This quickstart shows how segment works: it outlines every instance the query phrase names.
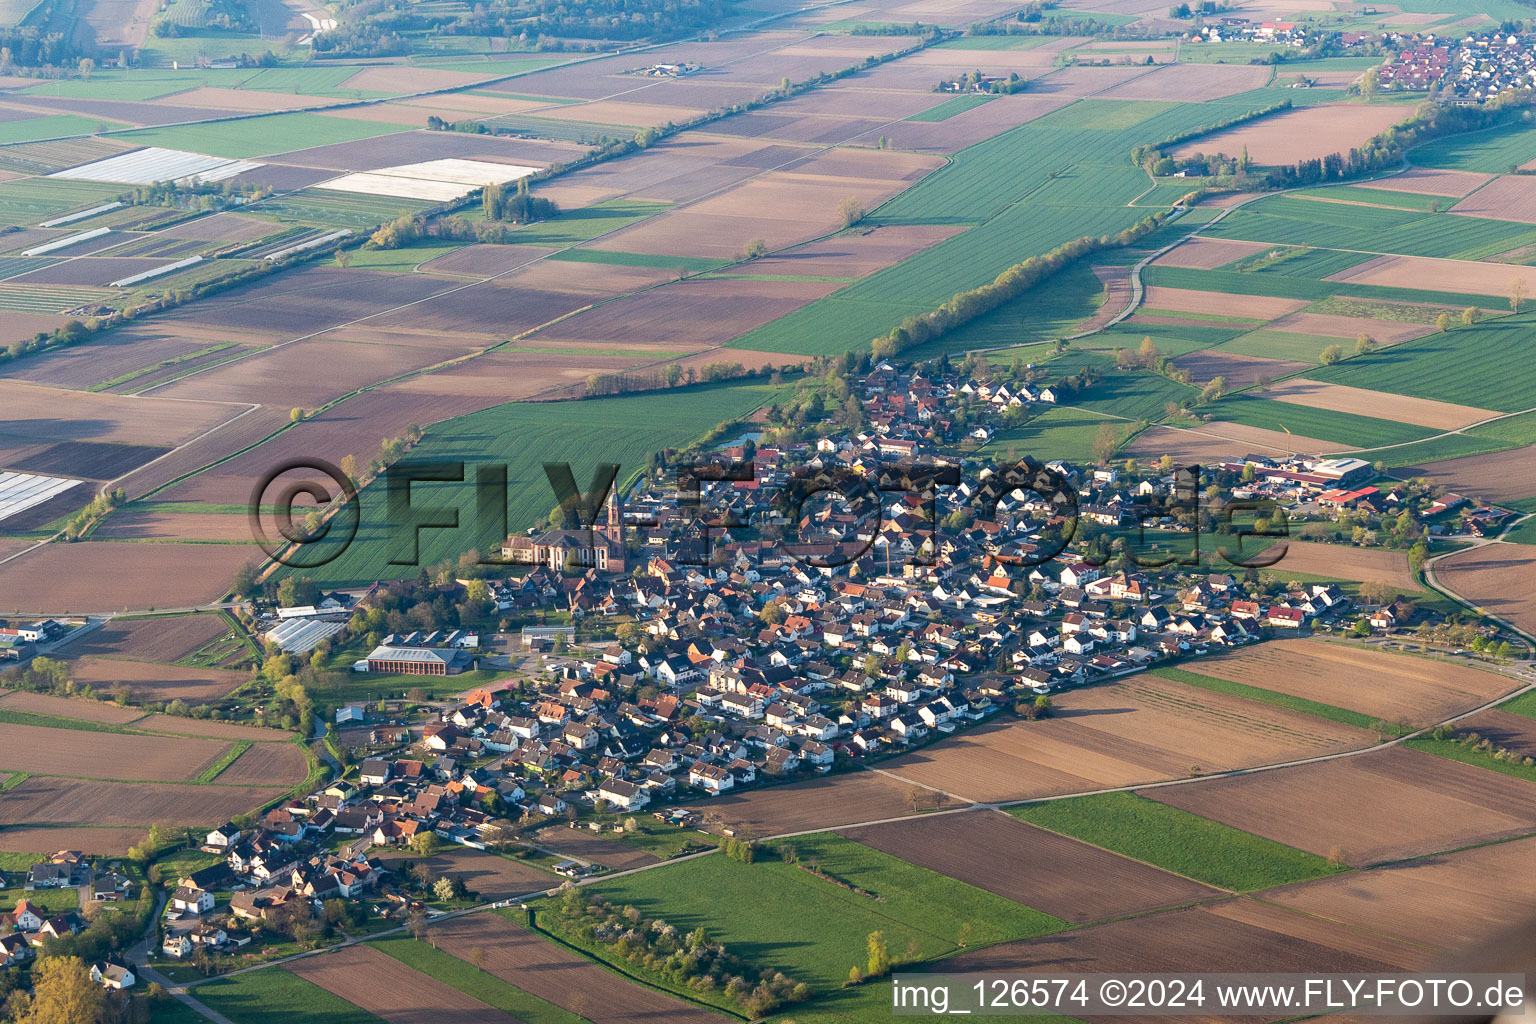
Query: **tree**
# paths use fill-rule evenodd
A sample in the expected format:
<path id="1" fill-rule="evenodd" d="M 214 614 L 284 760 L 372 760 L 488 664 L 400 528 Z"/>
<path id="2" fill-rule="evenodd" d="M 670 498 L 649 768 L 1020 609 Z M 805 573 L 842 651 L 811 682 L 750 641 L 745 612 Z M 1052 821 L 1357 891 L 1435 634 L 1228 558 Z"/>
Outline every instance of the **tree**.
<path id="1" fill-rule="evenodd" d="M 839 201 L 837 208 L 839 220 L 844 229 L 850 228 L 863 219 L 865 212 L 863 204 L 857 197 L 849 196 Z"/>
<path id="2" fill-rule="evenodd" d="M 1034 708 L 1036 709 L 1037 717 L 1048 717 L 1052 706 L 1049 696 L 1045 694 L 1038 694 L 1034 701 Z"/>
<path id="3" fill-rule="evenodd" d="M 334 261 L 338 268 L 347 269 L 351 261 L 352 254 L 349 250 L 343 249 L 336 249 L 334 256 Z"/>
<path id="4" fill-rule="evenodd" d="M 1138 350 L 1138 356 L 1143 366 L 1149 368 L 1156 366 L 1160 356 L 1160 352 L 1153 340 L 1150 336 L 1144 336 Z"/>
<path id="5" fill-rule="evenodd" d="M 410 849 L 415 853 L 423 857 L 430 857 L 438 853 L 441 845 L 434 831 L 422 831 L 413 836 L 409 842 Z"/>
<path id="6" fill-rule="evenodd" d="M 357 459 L 356 455 L 348 454 L 342 457 L 340 461 L 340 468 L 343 474 L 355 483 L 358 478 Z"/>
<path id="7" fill-rule="evenodd" d="M 452 899 L 454 895 L 454 886 L 451 879 L 444 877 L 438 879 L 433 887 L 433 893 L 436 898 L 441 901 L 446 901 Z"/>
<path id="8" fill-rule="evenodd" d="M 1327 347 L 1320 353 L 1319 360 L 1322 365 L 1333 365 L 1341 360 L 1343 356 L 1343 351 L 1340 345 L 1335 344 Z"/>
<path id="9" fill-rule="evenodd" d="M 82 80 L 89 80 L 91 73 L 95 66 L 95 61 L 91 58 L 87 57 L 83 57 L 79 59 L 77 66 Z"/>
<path id="10" fill-rule="evenodd" d="M 768 251 L 767 245 L 765 240 L 761 238 L 755 238 L 748 241 L 745 246 L 743 254 L 745 259 L 749 260 L 753 260 L 761 258 L 767 255 Z"/>
<path id="11" fill-rule="evenodd" d="M 1511 311 L 1515 313 L 1519 313 L 1524 300 L 1527 296 L 1527 285 L 1523 278 L 1517 276 L 1510 282 L 1509 299 Z"/>
<path id="12" fill-rule="evenodd" d="M 1437 317 L 1435 322 L 1438 330 L 1443 333 L 1449 330 L 1452 325 L 1452 318 L 1448 312 L 1442 312 Z"/>
<path id="13" fill-rule="evenodd" d="M 1327 858 L 1327 862 L 1329 866 L 1336 869 L 1340 869 L 1345 866 L 1346 854 L 1341 846 L 1335 845 L 1330 848 Z"/>
<path id="14" fill-rule="evenodd" d="M 887 943 L 883 931 L 877 930 L 869 934 L 867 939 L 868 957 L 866 974 L 870 977 L 881 977 L 888 973 L 891 967 L 891 962 Z"/>
<path id="15" fill-rule="evenodd" d="M 1362 332 L 1357 335 L 1355 350 L 1356 355 L 1362 355 L 1372 353 L 1376 348 L 1376 342 L 1371 336 Z"/>
<path id="16" fill-rule="evenodd" d="M 1462 311 L 1460 318 L 1464 326 L 1472 326 L 1476 324 L 1480 316 L 1480 312 L 1476 306 L 1469 306 Z"/>
<path id="17" fill-rule="evenodd" d="M 1101 424 L 1095 436 L 1092 447 L 1092 454 L 1095 462 L 1102 463 L 1111 457 L 1119 446 L 1121 438 L 1119 433 L 1112 424 L 1106 422 Z"/>
<path id="18" fill-rule="evenodd" d="M 1228 388 L 1228 382 L 1225 376 L 1218 375 L 1210 380 L 1202 390 L 1201 397 L 1202 402 L 1209 402 L 1217 400 L 1225 394 Z"/>
<path id="19" fill-rule="evenodd" d="M 304 410 L 299 407 L 293 407 L 290 411 L 290 422 L 295 423 L 301 421 L 304 417 Z"/>
<path id="20" fill-rule="evenodd" d="M 102 1015 L 106 991 L 92 980 L 83 959 L 73 956 L 44 956 L 37 961 L 32 970 L 33 985 L 31 994 L 20 993 L 12 997 L 11 1021 L 15 1024 L 96 1024 Z"/>
<path id="21" fill-rule="evenodd" d="M 232 593 L 239 597 L 249 595 L 255 588 L 260 569 L 257 563 L 253 561 L 246 561 L 236 571 L 231 586 Z"/>

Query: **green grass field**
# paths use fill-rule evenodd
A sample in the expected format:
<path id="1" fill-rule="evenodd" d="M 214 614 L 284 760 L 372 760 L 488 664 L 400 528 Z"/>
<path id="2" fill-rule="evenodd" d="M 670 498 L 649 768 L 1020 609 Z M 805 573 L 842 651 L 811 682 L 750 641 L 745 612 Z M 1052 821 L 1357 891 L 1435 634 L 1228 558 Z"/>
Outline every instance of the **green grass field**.
<path id="1" fill-rule="evenodd" d="M 1424 212 L 1447 209 L 1457 201 L 1453 198 L 1398 191 L 1384 188 L 1366 187 L 1354 185 L 1327 185 L 1295 193 L 1296 198 L 1307 199 L 1332 199 L 1365 204 L 1390 206 L 1402 209 Z"/>
<path id="2" fill-rule="evenodd" d="M 1536 365 L 1527 357 L 1532 324 L 1536 322 L 1536 315 L 1523 313 L 1427 336 L 1367 355 L 1351 358 L 1309 374 L 1317 380 L 1509 412 L 1530 408 L 1536 388 Z"/>
<path id="3" fill-rule="evenodd" d="M 977 451 L 982 457 L 1017 459 L 1028 454 L 1043 462 L 1059 459 L 1074 462 L 1091 462 L 1094 442 L 1101 428 L 1108 423 L 1122 438 L 1131 425 L 1126 421 L 1076 408 L 1052 408 L 1019 427 L 999 429 L 988 443 Z"/>
<path id="4" fill-rule="evenodd" d="M 589 487 L 593 468 L 599 462 L 619 462 L 621 483 L 641 468 L 649 453 L 689 443 L 722 422 L 743 416 L 773 398 L 777 391 L 766 384 L 734 383 L 575 402 L 507 404 L 429 427 L 422 443 L 411 453 L 410 461 L 462 460 L 467 464 L 466 483 L 418 483 L 412 486 L 414 508 L 437 506 L 458 511 L 458 529 L 423 529 L 420 534 L 420 565 L 427 566 L 500 541 L 500 521 L 476 522 L 475 477 L 478 467 L 496 463 L 508 466 L 507 523 L 515 531 L 542 520 L 556 503 L 540 464 L 545 460 L 571 460 L 579 488 Z M 328 585 L 414 574 L 415 568 L 390 563 L 390 559 L 413 560 L 410 524 L 388 513 L 383 480 L 363 489 L 358 537 L 336 560 L 306 573 Z"/>
<path id="5" fill-rule="evenodd" d="M 1380 723 L 1370 716 L 1340 707 L 1250 685 L 1226 680 L 1181 669 L 1162 668 L 1153 670 L 1153 675 L 1198 687 L 1322 718 L 1369 731 L 1384 725 L 1384 731 L 1396 734 L 1402 731 L 1388 723 Z"/>
<path id="6" fill-rule="evenodd" d="M 1508 296 L 1478 296 L 1459 293 L 1334 282 L 1267 272 L 1245 273 L 1221 270 L 1204 270 L 1163 266 L 1149 266 L 1142 272 L 1143 284 L 1211 291 L 1237 296 L 1252 295 L 1306 299 L 1318 303 L 1326 301 L 1333 307 L 1340 299 L 1361 298 L 1400 303 L 1433 303 L 1462 307 L 1470 304 L 1489 309 L 1507 308 Z M 1338 312 L 1337 308 L 1320 308 L 1313 306 L 1308 311 L 1323 312 Z M 1431 323 L 1440 310 L 1429 316 Z"/>
<path id="7" fill-rule="evenodd" d="M 927 122 L 939 122 L 989 102 L 995 97 L 989 95 L 959 95 L 906 118 L 910 121 Z"/>
<path id="8" fill-rule="evenodd" d="M 263 202 L 251 208 L 252 214 L 281 223 L 293 223 L 324 228 L 349 228 L 355 231 L 365 231 L 403 215 L 419 212 L 436 205 L 425 201 L 320 189 L 305 189 L 300 192 Z M 362 256 L 361 252 L 352 254 L 354 259 Z"/>
<path id="9" fill-rule="evenodd" d="M 669 203 L 610 200 L 589 207 L 562 212 L 554 219 L 537 223 L 518 229 L 512 237 L 515 244 L 558 247 L 573 245 L 614 231 L 661 212 L 669 207 Z M 670 266 L 676 258 L 667 257 Z"/>
<path id="10" fill-rule="evenodd" d="M 327 991 L 280 968 L 271 968 L 220 979 L 196 987 L 193 992 L 197 999 L 237 1024 L 291 1024 L 295 1021 L 323 1020 L 330 1024 L 384 1024 L 379 1018 Z"/>
<path id="11" fill-rule="evenodd" d="M 1040 45 L 1050 37 L 1043 36 L 1015 35 L 967 35 L 935 44 L 934 48 L 972 50 L 1019 50 L 1033 48 Z"/>
<path id="12" fill-rule="evenodd" d="M 325 116 L 306 112 L 292 112 L 211 123 L 140 129 L 113 136 L 135 144 L 184 150 L 233 159 L 247 159 L 398 133 L 406 130 L 403 126 Z"/>
<path id="13" fill-rule="evenodd" d="M 1526 224 L 1455 215 L 1320 202 L 1282 195 L 1259 200 L 1235 211 L 1204 232 L 1211 237 L 1393 254 L 1475 260 L 1536 242 L 1536 227 Z"/>
<path id="14" fill-rule="evenodd" d="M 4 145 L 91 134 L 120 127 L 118 123 L 97 118 L 90 118 L 74 115 L 51 115 L 4 122 L 0 122 L 0 145 Z"/>
<path id="15" fill-rule="evenodd" d="M 62 914 L 75 910 L 79 905 L 79 888 L 26 890 L 23 886 L 8 889 L 0 889 L 0 906 L 12 910 L 20 899 L 25 899 L 45 912 Z"/>
<path id="16" fill-rule="evenodd" d="M 456 251 L 464 246 L 458 244 L 413 246 L 390 250 L 357 250 L 351 254 L 348 266 L 353 268 L 396 273 L 412 273 L 418 265 Z"/>
<path id="17" fill-rule="evenodd" d="M 1458 135 L 1436 140 L 1410 151 L 1409 159 L 1417 166 L 1491 173 L 1506 173 L 1536 158 L 1536 133 L 1527 125 L 1516 123 L 1490 130 Z"/>
<path id="18" fill-rule="evenodd" d="M 1337 873 L 1323 858 L 1130 793 L 1109 793 L 1010 808 L 1007 812 L 1017 818 L 1215 886 L 1238 892 L 1252 891 Z"/>
<path id="19" fill-rule="evenodd" d="M 1258 397 L 1252 394 L 1242 394 L 1202 407 L 1202 411 L 1208 412 L 1220 419 L 1276 431 L 1284 430 L 1296 435 L 1342 444 L 1370 447 L 1418 440 L 1439 432 L 1433 429 L 1363 416 L 1333 409 L 1320 409 Z"/>
<path id="20" fill-rule="evenodd" d="M 90 208 L 115 199 L 125 190 L 125 186 L 110 184 L 50 178 L 29 178 L 0 183 L 0 228 L 15 226 L 29 226 L 73 210 Z"/>
<path id="21" fill-rule="evenodd" d="M 585 1024 L 583 1018 L 528 993 L 455 957 L 408 936 L 390 936 L 372 941 L 367 944 L 402 963 L 482 1002 L 504 1011 L 526 1024 Z"/>
<path id="22" fill-rule="evenodd" d="M 1332 345 L 1339 345 L 1348 352 L 1353 350 L 1354 339 L 1349 339 L 1261 329 L 1243 335 L 1219 346 L 1218 351 L 1266 358 L 1307 362 L 1317 362 L 1321 352 Z"/>
<path id="23" fill-rule="evenodd" d="M 883 896 L 885 903 L 841 888 L 799 867 L 775 860 L 769 851 L 756 863 L 747 866 L 717 854 L 592 885 L 591 889 L 616 902 L 634 906 L 648 916 L 660 916 L 684 931 L 702 925 L 731 952 L 758 967 L 774 967 L 820 991 L 834 990 L 847 979 L 849 968 L 867 960 L 866 938 L 872 931 L 883 930 L 893 956 L 901 956 L 913 942 L 920 960 L 955 952 L 961 924 L 971 920 L 973 930 L 999 938 L 1021 938 L 1060 930 L 1062 921 L 836 836 L 822 835 L 795 840 L 803 864 L 816 858 L 822 871 Z"/>

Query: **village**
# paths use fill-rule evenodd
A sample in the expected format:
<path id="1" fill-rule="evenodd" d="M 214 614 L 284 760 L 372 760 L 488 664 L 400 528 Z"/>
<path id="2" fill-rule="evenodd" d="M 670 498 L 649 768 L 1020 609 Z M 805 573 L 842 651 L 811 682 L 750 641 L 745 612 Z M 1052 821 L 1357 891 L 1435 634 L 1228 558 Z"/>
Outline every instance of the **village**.
<path id="1" fill-rule="evenodd" d="M 343 701 L 330 712 L 345 772 L 317 790 L 201 836 L 202 867 L 163 881 L 170 893 L 157 938 L 156 963 L 195 962 L 203 970 L 353 931 L 401 926 L 475 897 L 458 878 L 410 868 L 399 859 L 458 847 L 529 858 L 558 876 L 582 877 L 605 868 L 551 852 L 566 827 L 623 838 L 641 829 L 751 836 L 724 827 L 707 807 L 720 794 L 859 768 L 1001 716 L 1047 717 L 1053 693 L 1285 634 L 1405 635 L 1436 617 L 1378 588 L 1288 581 L 1282 545 L 1306 536 L 1425 547 L 1434 536 L 1496 529 L 1508 513 L 1410 483 L 1384 484 L 1365 460 L 1250 457 L 1218 466 L 1026 464 L 1012 468 L 989 447 L 1000 432 L 1067 396 L 1071 382 L 1047 387 L 1030 368 L 981 373 L 944 366 L 903 373 L 883 362 L 855 384 L 863 420 L 850 431 L 841 410 L 802 427 L 796 440 L 770 444 L 775 414 L 690 465 L 679 456 L 561 526 L 508 536 L 500 552 L 511 571 L 430 585 L 432 594 L 474 595 L 503 628 L 403 628 L 378 636 L 391 586 L 310 595 L 311 604 L 272 607 L 256 616 L 270 656 L 357 649 L 352 675 L 395 682 L 398 698 Z M 8 917 L 3 962 L 16 964 L 87 924 L 79 915 L 46 915 L 24 898 Z M 28 871 L 26 887 L 94 886 L 105 900 L 130 898 L 130 881 L 67 852 Z M 439 699 L 416 691 L 415 679 L 445 687 L 485 666 L 510 673 Z M 1262 510 L 1245 538 L 1218 529 L 1226 502 Z M 132 986 L 127 964 L 100 961 L 103 985 Z M 887 488 L 859 504 L 859 480 Z M 48 632 L 40 622 L 16 637 Z"/>
<path id="2" fill-rule="evenodd" d="M 1435 91 L 1446 101 L 1469 104 L 1489 102 L 1512 90 L 1530 89 L 1536 82 L 1536 43 L 1512 33 L 1485 32 L 1454 39 L 1439 38 L 1430 33 L 1404 40 L 1401 52 L 1376 72 L 1376 85 L 1387 90 Z"/>

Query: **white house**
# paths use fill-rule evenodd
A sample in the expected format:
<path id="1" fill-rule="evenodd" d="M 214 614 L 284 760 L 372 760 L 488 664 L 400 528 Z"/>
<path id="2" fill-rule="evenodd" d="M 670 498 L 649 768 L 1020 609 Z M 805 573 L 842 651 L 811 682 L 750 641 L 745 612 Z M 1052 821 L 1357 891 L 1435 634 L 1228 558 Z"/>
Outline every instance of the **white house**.
<path id="1" fill-rule="evenodd" d="M 121 990 L 132 987 L 136 982 L 136 977 L 128 966 L 108 961 L 94 963 L 90 972 L 91 979 L 106 988 Z"/>

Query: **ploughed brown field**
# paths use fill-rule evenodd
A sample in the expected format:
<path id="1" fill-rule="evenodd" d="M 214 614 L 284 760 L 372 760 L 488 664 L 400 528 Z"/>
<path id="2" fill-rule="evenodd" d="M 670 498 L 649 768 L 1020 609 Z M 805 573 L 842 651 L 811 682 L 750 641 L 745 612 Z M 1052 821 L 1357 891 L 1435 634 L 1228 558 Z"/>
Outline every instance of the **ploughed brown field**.
<path id="1" fill-rule="evenodd" d="M 460 846 L 425 859 L 412 855 L 382 856 L 386 863 L 393 861 L 396 870 L 400 860 L 407 860 L 427 864 L 435 876 L 460 877 L 469 890 L 478 894 L 483 900 L 496 900 L 554 888 L 564 881 L 560 877 L 513 859 Z"/>
<path id="2" fill-rule="evenodd" d="M 1458 493 L 1469 494 L 1492 502 L 1511 501 L 1536 496 L 1536 448 L 1525 447 L 1504 451 L 1439 461 L 1403 468 L 1398 471 L 1405 477 L 1424 477 L 1430 484 L 1444 486 Z"/>
<path id="3" fill-rule="evenodd" d="M 726 1017 L 633 983 L 515 924 L 493 911 L 464 916 L 430 928 L 435 947 L 474 964 L 489 973 L 540 998 L 578 1014 L 595 1024 L 654 1024 L 659 1021 L 684 1024 L 720 1024 Z"/>
<path id="4" fill-rule="evenodd" d="M 96 700 L 82 699 L 71 699 L 16 690 L 0 697 L 0 710 L 26 712 L 45 715 L 65 717 L 103 723 L 121 725 L 143 717 L 142 709 L 121 706 Z"/>
<path id="5" fill-rule="evenodd" d="M 707 806 L 730 823 L 749 825 L 764 835 L 796 833 L 915 814 L 910 795 L 914 784 L 882 772 L 869 771 L 843 775 L 835 779 L 819 779 L 746 791 L 712 798 Z M 951 798 L 921 785 L 921 809 L 953 807 L 968 801 Z"/>
<path id="6" fill-rule="evenodd" d="M 1360 548 L 1338 544 L 1292 540 L 1282 541 L 1285 553 L 1273 570 L 1282 576 L 1287 572 L 1343 580 L 1386 583 L 1409 591 L 1419 588 L 1408 566 L 1406 553 L 1382 549 Z"/>
<path id="7" fill-rule="evenodd" d="M 1510 928 L 1526 923 L 1536 912 L 1536 839 L 1527 838 L 1293 885 L 1266 893 L 1264 899 L 1362 930 L 1404 938 L 1450 954 L 1462 953 Z"/>
<path id="8" fill-rule="evenodd" d="M 1172 360 L 1178 367 L 1189 371 L 1196 382 L 1205 383 L 1219 376 L 1224 377 L 1231 387 L 1247 387 L 1262 378 L 1275 378 L 1307 369 L 1310 364 L 1227 352 L 1219 349 L 1204 349 L 1189 353 Z"/>
<path id="9" fill-rule="evenodd" d="M 1321 454 L 1343 450 L 1346 446 L 1338 443 L 1232 422 L 1218 420 L 1203 424 L 1196 429 L 1204 433 L 1230 439 L 1248 447 L 1256 446 L 1278 451 L 1306 454 Z"/>
<path id="10" fill-rule="evenodd" d="M 1432 325 L 1369 318 L 1305 312 L 1298 312 L 1271 322 L 1264 329 L 1347 339 L 1366 333 L 1380 345 L 1386 346 L 1424 336 L 1435 331 Z"/>
<path id="11" fill-rule="evenodd" d="M 1440 583 L 1473 602 L 1486 612 L 1502 617 L 1527 630 L 1536 630 L 1536 591 L 1532 590 L 1530 582 L 1536 572 L 1536 547 L 1511 544 L 1495 544 L 1459 552 L 1435 564 L 1436 578 Z"/>
<path id="12" fill-rule="evenodd" d="M 1536 224 L 1536 183 L 1524 175 L 1503 175 L 1481 187 L 1451 208 L 1452 213 Z"/>
<path id="13" fill-rule="evenodd" d="M 1220 897 L 1222 891 L 1015 819 L 999 811 L 979 810 L 950 814 L 918 816 L 912 820 L 838 831 L 845 837 L 1076 924 L 1082 924 Z"/>
<path id="14" fill-rule="evenodd" d="M 1276 247 L 1268 243 L 1195 237 L 1187 240 L 1156 260 L 1155 265 L 1201 269 L 1213 269 Z"/>
<path id="15" fill-rule="evenodd" d="M 141 826 L 146 822 L 167 822 L 180 826 L 207 826 L 250 811 L 285 792 L 283 787 L 271 787 L 132 783 L 55 778 L 35 775 L 7 792 L 0 804 L 0 824 L 63 826 Z"/>
<path id="16" fill-rule="evenodd" d="M 1242 317 L 1267 320 L 1294 313 L 1309 303 L 1304 300 L 1248 295 L 1239 295 L 1150 285 L 1144 293 L 1143 306 L 1148 309 L 1185 312 L 1223 316 L 1234 316 L 1234 310 L 1240 310 Z"/>
<path id="17" fill-rule="evenodd" d="M 230 632 L 230 625 L 220 616 L 205 613 L 173 616 L 159 616 L 135 619 L 115 619 L 71 642 L 59 652 L 63 657 L 77 658 L 98 655 L 149 661 L 172 662 L 185 658 L 212 641 Z"/>
<path id="18" fill-rule="evenodd" d="M 619 841 L 598 836 L 587 830 L 557 827 L 541 831 L 538 838 L 541 844 L 564 855 L 595 863 L 618 870 L 642 867 L 659 862 L 659 858 L 645 851 Z"/>
<path id="19" fill-rule="evenodd" d="M 121 684 L 131 688 L 135 701 L 166 701 L 181 699 L 189 703 L 207 702 L 222 697 L 249 680 L 249 672 L 180 666 L 116 658 L 90 656 L 79 659 L 73 666 L 73 678 L 81 685 L 88 684 L 99 690 L 109 690 Z"/>
<path id="20" fill-rule="evenodd" d="M 976 972 L 1074 973 L 1187 972 L 1195 965 L 1207 972 L 1338 972 L 1383 973 L 1427 967 L 1431 956 L 1423 947 L 1359 931 L 1245 898 L 1238 898 L 1210 906 L 1157 913 L 964 953 L 944 961 L 939 969 L 949 974 Z M 1159 1021 L 1207 1021 L 1224 1018 L 1210 1016 L 1158 1017 Z"/>
<path id="21" fill-rule="evenodd" d="M 190 442 L 169 455 L 128 475 L 121 483 L 130 498 L 136 498 L 252 445 L 257 444 L 290 423 L 289 413 L 274 406 L 263 406 L 220 427 L 205 436 Z M 248 492 L 240 500 L 249 500 Z"/>
<path id="22" fill-rule="evenodd" d="M 5 409 L 5 420 L 0 432 L 0 458 L 13 449 L 39 442 L 84 440 L 146 445 L 176 445 L 244 411 L 245 406 L 211 402 L 175 402 L 143 397 L 129 397 L 43 387 L 13 380 L 0 380 L 0 408 Z"/>
<path id="23" fill-rule="evenodd" d="M 1270 71 L 1262 66 L 1235 64 L 1169 64 L 1103 92 L 1102 98 L 1128 100 L 1154 100 L 1178 102 L 1204 102 L 1261 87 L 1267 83 Z"/>
<path id="24" fill-rule="evenodd" d="M 177 539 L 211 541 L 228 541 L 244 542 L 252 540 L 252 529 L 245 514 L 166 512 L 146 511 L 129 507 L 110 514 L 93 533 L 99 540 Z"/>
<path id="25" fill-rule="evenodd" d="M 355 945 L 318 956 L 302 958 L 285 965 L 285 969 L 361 1008 L 389 1024 L 434 1024 L 446 1020 L 464 1024 L 520 1024 L 519 1020 L 367 946 Z"/>
<path id="26" fill-rule="evenodd" d="M 1382 256 L 1357 265 L 1330 276 L 1327 280 L 1361 284 L 1455 292 L 1494 297 L 1508 295 L 1512 281 L 1521 280 L 1529 292 L 1536 280 L 1536 268 L 1516 265 L 1407 256 Z"/>
<path id="27" fill-rule="evenodd" d="M 192 779 L 218 759 L 230 744 L 226 741 L 84 731 L 0 723 L 0 770 L 50 773 L 93 778 L 113 778 L 172 782 Z"/>
<path id="28" fill-rule="evenodd" d="M 1523 756 L 1536 756 L 1536 721 L 1525 716 L 1495 709 L 1483 712 L 1457 722 L 1454 728 L 1461 733 L 1474 732 L 1501 747 Z"/>
<path id="29" fill-rule="evenodd" d="M 105 542 L 48 544 L 0 566 L 0 594 L 4 594 L 4 609 L 32 612 L 67 613 L 72 611 L 180 607 L 202 604 L 223 594 L 240 565 L 262 557 L 256 545 Z"/>
<path id="30" fill-rule="evenodd" d="M 1388 177 L 1359 183 L 1360 187 L 1447 197 L 1458 197 L 1466 195 L 1489 180 L 1492 176 L 1482 173 L 1412 167 L 1398 174 Z"/>
<path id="31" fill-rule="evenodd" d="M 0 829 L 0 852 L 31 852 L 69 849 L 100 856 L 120 856 L 147 837 L 148 830 L 140 828 L 14 826 Z"/>
<path id="32" fill-rule="evenodd" d="M 994 802 L 1075 793 L 1186 776 L 1196 767 L 1206 773 L 1267 764 L 1368 746 L 1376 738 L 1362 730 L 1143 674 L 1057 696 L 1051 718 L 1034 722 L 995 722 L 883 763 L 883 772 L 972 800 Z"/>
<path id="33" fill-rule="evenodd" d="M 1266 390 L 1265 397 L 1302 406 L 1334 410 L 1344 409 L 1356 414 L 1444 430 L 1452 430 L 1498 416 L 1499 412 L 1473 407 L 1297 378 L 1274 384 Z"/>
<path id="34" fill-rule="evenodd" d="M 1126 454 L 1142 459 L 1155 460 L 1166 454 L 1173 457 L 1177 464 L 1206 464 L 1241 458 L 1246 453 L 1257 448 L 1253 443 L 1215 435 L 1198 430 L 1159 426 L 1154 426 L 1135 437 L 1125 449 Z M 1268 448 L 1277 452 L 1284 449 Z"/>
<path id="35" fill-rule="evenodd" d="M 1254 163 L 1260 165 L 1288 164 L 1349 150 L 1412 115 L 1412 106 L 1320 104 L 1286 110 L 1186 143 L 1173 151 L 1173 156 L 1182 157 L 1197 152 L 1238 157 L 1245 151 Z"/>
<path id="36" fill-rule="evenodd" d="M 138 728 L 160 732 L 169 732 L 189 736 L 226 740 L 248 740 L 261 743 L 288 742 L 294 740 L 296 734 L 275 729 L 204 719 L 198 719 L 154 713 L 136 724 Z"/>
<path id="37" fill-rule="evenodd" d="M 1360 755 L 1225 779 L 1148 790 L 1142 795 L 1324 857 L 1339 852 L 1347 863 L 1358 866 L 1424 855 L 1536 831 L 1536 784 L 1399 746 Z"/>
<path id="38" fill-rule="evenodd" d="M 255 743 L 214 779 L 219 785 L 249 784 L 280 784 L 295 785 L 304 781 L 308 773 L 308 763 L 303 750 L 293 743 Z"/>
<path id="39" fill-rule="evenodd" d="M 1466 665 L 1318 640 L 1287 639 L 1268 641 L 1233 654 L 1202 660 L 1192 668 L 1202 674 L 1297 696 L 1416 727 L 1425 726 L 1485 704 L 1516 687 L 1517 680 Z"/>

